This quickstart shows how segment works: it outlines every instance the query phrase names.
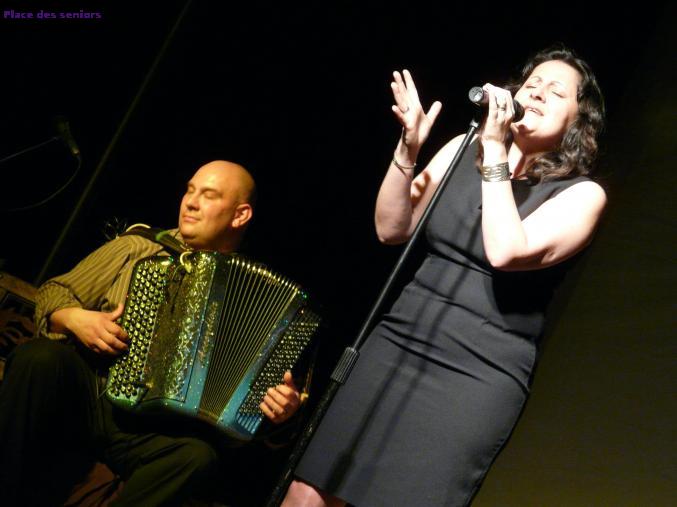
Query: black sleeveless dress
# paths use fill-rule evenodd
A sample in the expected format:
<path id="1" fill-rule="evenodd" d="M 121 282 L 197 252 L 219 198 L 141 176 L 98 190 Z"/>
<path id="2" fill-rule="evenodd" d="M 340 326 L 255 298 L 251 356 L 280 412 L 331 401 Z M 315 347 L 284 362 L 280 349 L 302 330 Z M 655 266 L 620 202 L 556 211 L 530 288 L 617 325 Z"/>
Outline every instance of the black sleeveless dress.
<path id="1" fill-rule="evenodd" d="M 427 226 L 428 255 L 414 277 L 360 350 L 360 357 L 346 384 L 340 389 L 296 471 L 298 477 L 357 506 L 464 506 L 470 502 L 488 469 L 508 439 L 526 401 L 537 354 L 537 343 L 543 329 L 545 310 L 555 288 L 571 261 L 541 270 L 518 272 L 500 272 L 491 267 L 484 253 L 481 230 L 481 180 L 475 164 L 478 143 L 473 143 L 450 181 Z M 545 201 L 586 177 L 532 184 L 524 179 L 511 182 L 520 215 L 523 219 Z"/>

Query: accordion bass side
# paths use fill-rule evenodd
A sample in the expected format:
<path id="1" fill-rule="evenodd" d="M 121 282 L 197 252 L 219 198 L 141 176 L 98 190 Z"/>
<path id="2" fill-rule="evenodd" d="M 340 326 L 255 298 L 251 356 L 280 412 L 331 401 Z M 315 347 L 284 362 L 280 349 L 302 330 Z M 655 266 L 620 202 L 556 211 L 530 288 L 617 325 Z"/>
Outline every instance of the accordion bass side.
<path id="1" fill-rule="evenodd" d="M 292 281 L 269 270 L 264 266 L 237 255 L 212 252 L 190 252 L 179 257 L 155 256 L 140 260 L 134 268 L 121 324 L 130 336 L 128 353 L 118 357 L 110 369 L 106 390 L 107 395 L 113 404 L 136 412 L 184 414 L 206 421 L 237 440 L 251 440 L 264 417 L 259 407 L 267 389 L 281 383 L 284 372 L 293 367 L 310 342 L 319 324 L 320 318 L 307 307 L 307 295 Z"/>

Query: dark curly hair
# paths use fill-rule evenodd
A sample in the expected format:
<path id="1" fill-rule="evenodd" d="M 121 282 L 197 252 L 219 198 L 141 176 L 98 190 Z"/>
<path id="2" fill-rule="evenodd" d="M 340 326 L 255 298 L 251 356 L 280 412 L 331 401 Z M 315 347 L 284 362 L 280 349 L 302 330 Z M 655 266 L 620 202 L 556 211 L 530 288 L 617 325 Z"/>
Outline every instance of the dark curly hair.
<path id="1" fill-rule="evenodd" d="M 518 79 L 512 81 L 506 87 L 514 94 L 528 78 L 535 67 L 547 61 L 557 60 L 565 62 L 580 73 L 582 79 L 577 91 L 578 115 L 566 131 L 560 144 L 556 150 L 543 154 L 532 161 L 526 171 L 526 176 L 533 182 L 570 178 L 581 175 L 591 175 L 598 152 L 598 138 L 604 126 L 605 109 L 603 96 L 596 79 L 588 64 L 577 56 L 574 52 L 561 44 L 556 44 L 533 55 L 524 66 Z"/>

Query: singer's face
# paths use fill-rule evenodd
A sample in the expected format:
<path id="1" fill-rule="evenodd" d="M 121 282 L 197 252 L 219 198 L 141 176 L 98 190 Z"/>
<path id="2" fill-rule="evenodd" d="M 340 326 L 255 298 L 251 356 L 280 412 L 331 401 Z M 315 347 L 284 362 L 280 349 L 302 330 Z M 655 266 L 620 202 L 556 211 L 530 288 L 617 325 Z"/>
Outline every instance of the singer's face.
<path id="1" fill-rule="evenodd" d="M 224 251 L 225 246 L 232 244 L 232 236 L 249 218 L 249 214 L 243 222 L 242 214 L 246 207 L 249 213 L 252 208 L 246 203 L 247 185 L 252 178 L 239 166 L 223 161 L 215 161 L 201 167 L 189 181 L 180 206 L 179 229 L 187 245 L 195 249 Z"/>
<path id="2" fill-rule="evenodd" d="M 515 95 L 515 99 L 523 105 L 525 111 L 524 118 L 519 122 L 514 124 L 515 134 L 539 140 L 546 149 L 554 149 L 561 141 L 568 128 L 578 115 L 577 91 L 582 78 L 578 71 L 563 61 L 551 60 L 538 65 Z"/>

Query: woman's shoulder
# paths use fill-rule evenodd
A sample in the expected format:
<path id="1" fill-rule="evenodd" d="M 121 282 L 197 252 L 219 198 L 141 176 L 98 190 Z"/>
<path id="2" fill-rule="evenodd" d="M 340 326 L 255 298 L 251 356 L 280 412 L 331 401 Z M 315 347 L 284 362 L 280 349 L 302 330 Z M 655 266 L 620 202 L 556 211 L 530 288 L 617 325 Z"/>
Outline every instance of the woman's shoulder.
<path id="1" fill-rule="evenodd" d="M 584 175 L 578 175 L 567 178 L 550 179 L 540 182 L 541 185 L 553 188 L 557 188 L 558 192 L 561 192 L 576 187 L 579 191 L 583 189 L 586 191 L 592 191 L 606 193 L 603 187 L 591 177 Z"/>
<path id="2" fill-rule="evenodd" d="M 591 207 L 600 210 L 606 206 L 607 200 L 607 195 L 605 189 L 597 182 L 586 176 L 579 176 L 565 180 L 555 180 L 551 183 L 561 182 L 549 198 L 557 197 L 560 200 L 569 200 L 581 204 L 585 203 L 585 207 Z"/>

